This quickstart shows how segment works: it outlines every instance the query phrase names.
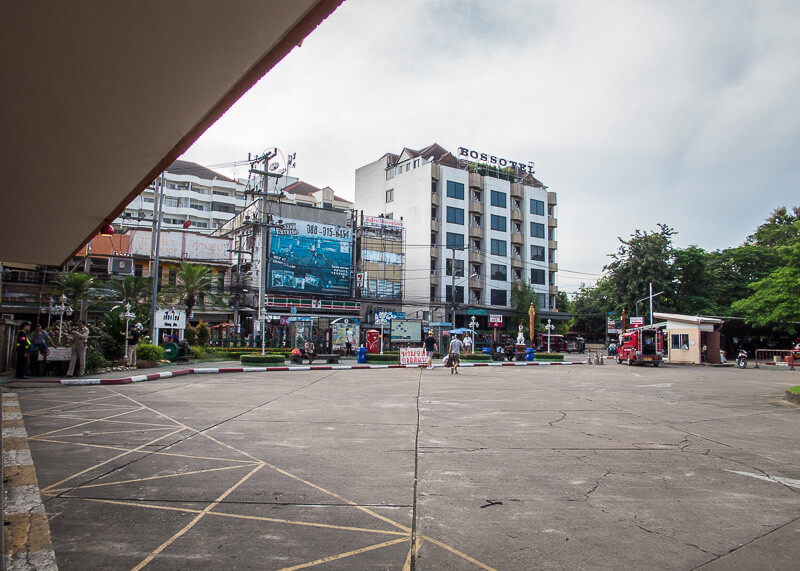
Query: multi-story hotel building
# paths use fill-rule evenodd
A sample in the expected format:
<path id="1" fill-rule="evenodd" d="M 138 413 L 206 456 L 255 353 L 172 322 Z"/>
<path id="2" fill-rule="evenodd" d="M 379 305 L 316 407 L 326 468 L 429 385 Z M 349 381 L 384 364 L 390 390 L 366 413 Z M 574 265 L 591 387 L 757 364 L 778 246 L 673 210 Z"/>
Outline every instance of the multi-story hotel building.
<path id="1" fill-rule="evenodd" d="M 164 192 L 162 222 L 162 229 L 179 229 L 188 221 L 192 230 L 211 233 L 244 209 L 246 202 L 245 185 L 212 170 L 192 162 L 177 160 L 164 172 Z M 155 198 L 158 194 L 161 177 L 158 177 L 136 198 L 131 202 L 113 223 L 116 228 L 140 228 L 152 223 Z"/>
<path id="2" fill-rule="evenodd" d="M 403 149 L 400 154 L 387 153 L 377 160 L 356 170 L 355 195 L 356 208 L 389 218 L 402 219 L 406 232 L 406 268 L 403 292 L 403 309 L 431 322 L 451 322 L 455 313 L 455 326 L 464 326 L 475 315 L 482 328 L 487 326 L 488 315 L 512 316 L 511 289 L 514 282 L 524 281 L 532 285 L 538 297 L 539 310 L 548 313 L 556 309 L 557 239 L 556 195 L 534 177 L 532 166 L 460 148 L 456 155 L 436 144 L 421 150 Z"/>

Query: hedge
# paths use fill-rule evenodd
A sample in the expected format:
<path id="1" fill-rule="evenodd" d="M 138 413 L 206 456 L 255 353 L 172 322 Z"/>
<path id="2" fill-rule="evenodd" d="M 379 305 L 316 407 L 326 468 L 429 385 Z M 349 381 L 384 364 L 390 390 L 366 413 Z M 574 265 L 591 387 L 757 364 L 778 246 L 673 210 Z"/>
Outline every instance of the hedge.
<path id="1" fill-rule="evenodd" d="M 239 359 L 242 364 L 282 364 L 285 362 L 285 358 L 281 355 L 259 355 L 241 355 Z"/>
<path id="2" fill-rule="evenodd" d="M 390 354 L 392 353 L 376 354 L 371 354 L 367 353 L 366 358 L 367 362 L 392 362 L 399 363 L 399 353 Z"/>
<path id="3" fill-rule="evenodd" d="M 491 359 L 490 355 L 479 354 L 478 353 L 474 354 L 464 354 L 460 357 L 462 361 L 490 361 Z"/>
<path id="4" fill-rule="evenodd" d="M 534 356 L 536 360 L 546 361 L 544 360 L 552 361 L 563 361 L 565 355 L 557 353 L 536 352 Z"/>
<path id="5" fill-rule="evenodd" d="M 160 361 L 165 359 L 164 348 L 159 346 L 145 343 L 138 343 L 136 347 L 136 356 L 138 360 L 147 361 Z"/>

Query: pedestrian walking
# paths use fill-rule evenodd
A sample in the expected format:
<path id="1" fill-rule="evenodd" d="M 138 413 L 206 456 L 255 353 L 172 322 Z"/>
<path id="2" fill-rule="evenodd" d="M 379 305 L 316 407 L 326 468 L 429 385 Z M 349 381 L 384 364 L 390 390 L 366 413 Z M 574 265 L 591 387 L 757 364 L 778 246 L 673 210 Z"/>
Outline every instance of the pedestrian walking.
<path id="1" fill-rule="evenodd" d="M 424 340 L 424 346 L 427 353 L 427 370 L 433 370 L 432 361 L 434 353 L 438 350 L 438 345 L 435 337 L 432 330 L 430 330 L 427 337 Z"/>
<path id="2" fill-rule="evenodd" d="M 458 374 L 458 369 L 460 362 L 460 356 L 464 347 L 459 335 L 456 333 L 450 343 L 448 352 L 449 354 L 448 358 L 451 369 L 451 374 Z"/>
<path id="3" fill-rule="evenodd" d="M 17 336 L 16 349 L 16 355 L 17 359 L 16 368 L 16 379 L 26 379 L 30 378 L 27 374 L 28 362 L 30 351 L 31 343 L 28 335 L 30 330 L 30 322 L 24 322 Z"/>
<path id="4" fill-rule="evenodd" d="M 72 377 L 75 369 L 76 361 L 80 361 L 78 376 L 85 375 L 87 346 L 89 331 L 85 322 L 81 320 L 77 329 L 71 331 L 72 345 L 72 352 L 66 377 Z"/>
<path id="5" fill-rule="evenodd" d="M 465 353 L 469 353 L 472 352 L 473 341 L 471 337 L 469 335 L 465 335 L 463 342 L 464 349 Z"/>
<path id="6" fill-rule="evenodd" d="M 49 356 L 50 352 L 48 344 L 53 345 L 52 341 L 47 331 L 42 328 L 41 324 L 36 324 L 34 331 L 30 334 L 31 346 L 31 354 L 30 358 L 37 361 L 40 354 L 42 355 L 42 360 L 44 364 L 39 364 L 39 373 L 42 374 L 42 368 L 46 366 L 47 357 Z"/>

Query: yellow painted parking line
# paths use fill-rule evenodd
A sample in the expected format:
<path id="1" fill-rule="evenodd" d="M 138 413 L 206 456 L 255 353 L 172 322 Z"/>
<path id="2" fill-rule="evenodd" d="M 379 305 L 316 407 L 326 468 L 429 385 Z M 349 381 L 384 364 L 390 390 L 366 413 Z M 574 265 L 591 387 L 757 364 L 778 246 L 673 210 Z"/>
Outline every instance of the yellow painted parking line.
<path id="1" fill-rule="evenodd" d="M 314 566 L 333 561 L 379 549 L 407 541 L 407 538 L 400 538 L 402 539 L 393 540 L 340 554 L 293 566 L 280 569 L 279 571 L 293 571 Z"/>
<path id="2" fill-rule="evenodd" d="M 126 451 L 135 452 L 145 455 L 159 455 L 177 457 L 191 459 L 216 461 L 241 463 L 251 465 L 259 464 L 260 460 L 252 461 L 239 458 L 234 459 L 230 458 L 200 456 L 160 451 L 154 451 L 126 448 L 126 447 L 68 441 L 53 439 L 42 439 L 34 437 L 29 437 L 28 440 L 51 443 L 78 446 L 104 449 L 118 451 Z"/>
<path id="3" fill-rule="evenodd" d="M 168 430 L 174 427 L 160 427 L 158 428 L 144 428 L 127 430 L 111 431 L 85 433 L 67 434 L 60 434 L 58 438 L 90 437 L 115 434 L 134 434 L 146 432 L 151 432 Z"/>
<path id="4" fill-rule="evenodd" d="M 165 475 L 144 477 L 126 480 L 82 485 L 77 488 L 72 488 L 52 489 L 48 490 L 48 494 L 57 494 L 62 491 L 66 490 L 81 489 L 85 489 L 140 482 L 179 477 L 183 476 L 229 470 L 240 468 L 247 468 L 252 466 L 252 464 L 246 464 L 235 466 L 228 466 L 213 468 L 197 470 Z"/>
<path id="5" fill-rule="evenodd" d="M 155 550 L 138 565 L 131 571 L 138 571 L 148 565 L 156 556 L 195 526 L 201 519 L 228 496 L 265 466 L 258 465 L 236 483 L 223 493 L 213 502 L 207 506 L 190 522 L 174 535 Z"/>
<path id="6" fill-rule="evenodd" d="M 182 428 L 173 431 L 150 442 L 141 445 L 133 449 L 124 452 L 76 473 L 48 486 L 41 491 L 48 492 L 66 482 L 116 460 L 154 444 L 161 440 L 183 431 Z"/>
<path id="7" fill-rule="evenodd" d="M 210 516 L 255 521 L 259 521 L 297 526 L 317 528 L 395 536 L 409 537 L 407 533 L 395 531 L 378 529 L 339 525 L 288 519 L 242 514 L 237 514 L 229 512 L 212 511 L 206 515 Z M 168 506 L 139 502 L 93 498 L 87 498 L 63 493 L 62 498 L 139 508 L 199 514 L 202 510 L 183 507 Z"/>
<path id="8" fill-rule="evenodd" d="M 102 421 L 104 422 L 118 424 L 138 425 L 142 426 L 159 427 L 170 428 L 174 426 L 174 424 L 164 424 L 148 422 L 132 421 L 127 421 L 107 418 Z M 69 416 L 53 415 L 49 418 L 61 418 L 73 420 L 84 420 L 86 421 L 99 420 L 85 417 L 77 417 Z"/>
<path id="9" fill-rule="evenodd" d="M 497 571 L 496 569 L 478 561 L 462 552 L 459 551 L 454 548 L 428 536 L 420 536 L 425 540 L 445 549 L 467 561 L 487 571 Z"/>
<path id="10" fill-rule="evenodd" d="M 416 536 L 413 546 L 410 546 L 406 559 L 403 566 L 402 571 L 410 571 L 411 567 L 411 560 L 412 556 L 417 557 L 422 546 L 423 542 L 422 538 Z"/>
<path id="11" fill-rule="evenodd" d="M 40 434 L 35 435 L 36 437 L 47 436 L 59 433 L 64 431 L 73 429 L 95 423 L 105 421 L 105 420 L 117 418 L 138 411 L 134 409 L 130 410 L 103 418 L 94 419 L 74 425 L 51 431 Z"/>
<path id="12" fill-rule="evenodd" d="M 62 404 L 26 412 L 24 416 L 33 416 L 43 412 L 64 408 L 69 406 L 94 404 L 100 401 L 109 399 L 114 398 L 113 395 L 109 395 L 93 399 L 78 401 L 66 402 Z"/>

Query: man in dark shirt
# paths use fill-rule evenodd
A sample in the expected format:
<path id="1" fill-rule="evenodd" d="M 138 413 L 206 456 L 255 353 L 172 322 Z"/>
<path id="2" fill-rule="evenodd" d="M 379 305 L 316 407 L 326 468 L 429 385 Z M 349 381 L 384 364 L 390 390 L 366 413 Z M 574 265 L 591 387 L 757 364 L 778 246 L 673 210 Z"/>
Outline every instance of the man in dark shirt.
<path id="1" fill-rule="evenodd" d="M 18 334 L 16 346 L 16 354 L 17 358 L 16 371 L 16 377 L 19 379 L 27 379 L 27 369 L 31 343 L 27 333 L 30 331 L 30 323 L 24 322 Z"/>
<path id="2" fill-rule="evenodd" d="M 433 331 L 429 331 L 427 336 L 424 340 L 424 346 L 428 356 L 427 369 L 432 371 L 432 361 L 433 355 L 437 349 L 437 344 L 436 339 L 433 334 Z"/>

